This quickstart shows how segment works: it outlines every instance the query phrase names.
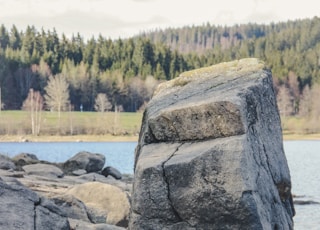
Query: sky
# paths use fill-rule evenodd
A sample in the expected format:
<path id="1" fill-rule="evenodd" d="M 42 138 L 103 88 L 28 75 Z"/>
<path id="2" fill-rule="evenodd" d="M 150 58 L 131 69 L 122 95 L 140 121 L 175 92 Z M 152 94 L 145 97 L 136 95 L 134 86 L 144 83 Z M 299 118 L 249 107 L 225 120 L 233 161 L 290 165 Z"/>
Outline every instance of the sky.
<path id="1" fill-rule="evenodd" d="M 316 0 L 199 0 L 0 0 L 0 24 L 4 24 L 9 29 L 14 25 L 21 31 L 25 31 L 27 25 L 34 25 L 39 32 L 42 29 L 52 31 L 54 27 L 59 35 L 63 33 L 68 37 L 78 33 L 86 39 L 90 39 L 93 36 L 97 38 L 100 34 L 104 37 L 113 39 L 129 37 L 157 29 L 174 28 L 190 25 L 202 25 L 208 22 L 213 25 L 225 25 L 229 26 L 251 22 L 269 24 L 267 23 L 307 18 L 320 17 L 320 2 Z"/>

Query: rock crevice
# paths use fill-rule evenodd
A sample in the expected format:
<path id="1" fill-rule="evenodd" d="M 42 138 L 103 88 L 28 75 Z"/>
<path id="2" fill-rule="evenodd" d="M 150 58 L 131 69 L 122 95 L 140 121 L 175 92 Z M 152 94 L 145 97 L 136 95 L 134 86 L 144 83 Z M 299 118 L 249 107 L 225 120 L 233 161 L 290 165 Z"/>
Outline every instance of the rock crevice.
<path id="1" fill-rule="evenodd" d="M 169 202 L 169 204 L 177 220 L 177 222 L 180 222 L 184 220 L 180 217 L 180 216 L 178 212 L 174 206 L 173 201 L 172 203 L 171 197 L 170 184 L 168 178 L 166 174 L 165 165 L 170 160 L 183 144 L 182 144 L 177 147 L 177 149 L 161 164 L 162 168 L 163 176 L 165 184 L 167 191 L 167 198 Z"/>

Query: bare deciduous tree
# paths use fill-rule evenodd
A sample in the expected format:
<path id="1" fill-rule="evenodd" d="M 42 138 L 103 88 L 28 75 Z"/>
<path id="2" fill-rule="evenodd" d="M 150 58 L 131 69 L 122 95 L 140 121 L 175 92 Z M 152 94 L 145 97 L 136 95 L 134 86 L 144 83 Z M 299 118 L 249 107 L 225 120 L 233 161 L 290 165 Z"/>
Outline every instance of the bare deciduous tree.
<path id="1" fill-rule="evenodd" d="M 317 120 L 319 119 L 320 115 L 320 105 L 319 101 L 320 95 L 320 86 L 319 84 L 314 84 L 311 90 L 311 93 L 312 97 L 310 102 L 308 103 L 311 103 L 311 108 L 312 117 Z"/>
<path id="2" fill-rule="evenodd" d="M 277 102 L 279 110 L 281 116 L 284 117 L 291 115 L 293 111 L 292 101 L 289 90 L 285 85 L 283 85 L 279 87 L 279 89 L 277 97 Z"/>
<path id="3" fill-rule="evenodd" d="M 110 110 L 112 108 L 112 104 L 109 101 L 107 95 L 103 93 L 99 93 L 96 98 L 95 101 L 95 106 L 94 106 L 96 111 L 103 112 Z"/>
<path id="4" fill-rule="evenodd" d="M 1 111 L 4 107 L 4 102 L 3 104 L 2 99 L 1 94 L 2 96 L 1 91 L 1 85 L 0 88 L 0 113 Z"/>
<path id="5" fill-rule="evenodd" d="M 48 83 L 45 89 L 46 94 L 44 96 L 47 107 L 52 111 L 57 111 L 58 113 L 59 126 L 60 128 L 61 116 L 61 111 L 66 111 L 68 108 L 69 103 L 70 105 L 69 98 L 69 85 L 63 75 L 60 74 L 55 76 L 50 76 L 49 79 Z"/>
<path id="6" fill-rule="evenodd" d="M 299 102 L 300 94 L 298 78 L 294 72 L 290 71 L 288 75 L 288 78 L 287 83 L 288 87 L 291 97 L 293 105 L 293 111 L 291 111 L 295 114 L 297 114 L 299 109 Z"/>
<path id="7" fill-rule="evenodd" d="M 302 117 L 310 118 L 311 114 L 312 106 L 311 100 L 312 102 L 312 96 L 310 88 L 308 85 L 306 85 L 303 90 L 302 95 L 300 99 L 299 106 L 299 115 Z"/>
<path id="8" fill-rule="evenodd" d="M 45 91 L 46 93 L 44 97 L 45 97 L 45 101 L 48 108 L 52 111 L 57 111 L 60 113 L 61 111 L 65 111 L 68 107 L 69 101 L 69 88 L 68 90 L 69 85 L 66 80 L 62 75 L 57 75 L 55 76 L 50 76 L 49 79 L 47 86 L 45 87 Z"/>
<path id="9" fill-rule="evenodd" d="M 35 135 L 39 135 L 41 126 L 41 112 L 43 108 L 43 98 L 40 93 L 39 91 L 35 91 L 32 89 L 30 89 L 28 95 L 23 104 L 22 109 L 25 110 L 30 111 L 31 124 L 32 134 Z"/>

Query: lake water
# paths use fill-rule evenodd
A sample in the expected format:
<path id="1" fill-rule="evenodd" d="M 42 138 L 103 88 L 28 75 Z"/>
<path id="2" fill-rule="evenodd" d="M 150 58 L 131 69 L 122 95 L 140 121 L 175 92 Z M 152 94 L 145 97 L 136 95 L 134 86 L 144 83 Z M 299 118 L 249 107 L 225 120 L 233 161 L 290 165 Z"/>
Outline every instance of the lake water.
<path id="1" fill-rule="evenodd" d="M 0 143 L 0 153 L 5 154 L 11 157 L 22 152 L 29 153 L 34 153 L 40 160 L 44 160 L 52 162 L 63 162 L 70 158 L 77 153 L 81 151 L 87 151 L 93 153 L 100 153 L 106 156 L 106 166 L 112 166 L 118 169 L 123 173 L 133 173 L 134 150 L 137 144 L 136 142 L 96 142 L 62 143 Z M 285 141 L 284 146 L 291 174 L 292 184 L 292 193 L 300 197 L 299 199 L 320 202 L 320 175 L 319 171 L 320 161 L 320 141 Z M 320 229 L 320 205 L 295 205 L 296 215 L 294 218 L 295 225 L 295 229 Z"/>
<path id="2" fill-rule="evenodd" d="M 320 175 L 319 171 L 320 167 L 320 141 L 285 141 L 284 146 L 290 171 L 292 183 L 292 193 L 299 197 L 303 200 L 310 200 L 315 201 L 320 203 Z M 316 230 L 320 229 L 320 204 L 315 204 L 313 205 L 295 205 L 296 212 L 296 216 L 294 218 L 295 225 L 295 229 L 301 230 L 306 229 L 311 230 Z"/>
<path id="3" fill-rule="evenodd" d="M 0 153 L 7 155 L 11 157 L 23 152 L 24 153 L 32 153 L 36 155 L 39 160 L 43 160 L 51 162 L 64 162 L 79 152 L 83 151 L 87 151 L 93 153 L 99 153 L 104 155 L 106 159 L 105 166 L 112 166 L 118 169 L 123 173 L 133 174 L 134 150 L 137 144 L 136 142 L 33 142 L 11 143 L 5 142 L 7 143 L 0 143 Z"/>

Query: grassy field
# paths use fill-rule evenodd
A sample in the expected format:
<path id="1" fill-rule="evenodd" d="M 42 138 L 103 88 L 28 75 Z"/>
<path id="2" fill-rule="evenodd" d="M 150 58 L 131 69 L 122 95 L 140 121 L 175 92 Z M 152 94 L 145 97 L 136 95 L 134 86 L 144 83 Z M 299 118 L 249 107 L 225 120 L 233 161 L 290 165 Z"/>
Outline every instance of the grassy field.
<path id="1" fill-rule="evenodd" d="M 105 138 L 110 139 L 118 139 L 118 136 L 126 137 L 128 138 L 137 136 L 140 130 L 142 117 L 142 113 L 121 113 L 107 112 L 103 113 L 95 112 L 62 112 L 60 120 L 56 112 L 41 112 L 40 132 L 37 137 L 33 137 L 32 133 L 30 112 L 24 111 L 1 111 L 0 116 L 0 139 L 9 139 L 13 137 L 25 137 L 41 139 L 43 137 L 48 137 L 51 139 L 56 136 L 67 139 L 68 135 L 72 140 L 75 138 L 82 139 L 87 136 L 86 140 L 91 136 L 95 136 L 95 138 L 100 140 Z"/>
<path id="2" fill-rule="evenodd" d="M 25 111 L 1 111 L 0 116 L 0 142 L 9 141 L 21 141 L 25 140 L 42 142 L 53 141 L 137 141 L 140 129 L 142 117 L 142 113 L 120 113 L 108 112 L 104 113 L 92 112 L 65 112 L 61 114 L 60 125 L 58 115 L 56 112 L 41 112 L 41 127 L 39 135 L 32 135 L 31 128 L 31 122 L 30 113 Z M 316 130 L 320 130 L 320 124 L 316 121 L 308 121 L 297 118 L 282 119 L 283 133 L 284 140 L 320 140 L 320 133 Z"/>

